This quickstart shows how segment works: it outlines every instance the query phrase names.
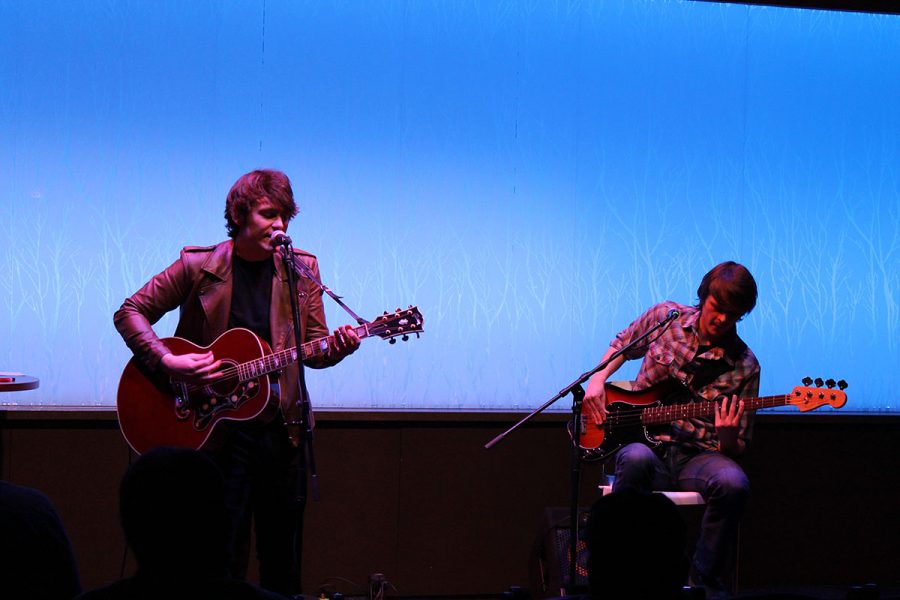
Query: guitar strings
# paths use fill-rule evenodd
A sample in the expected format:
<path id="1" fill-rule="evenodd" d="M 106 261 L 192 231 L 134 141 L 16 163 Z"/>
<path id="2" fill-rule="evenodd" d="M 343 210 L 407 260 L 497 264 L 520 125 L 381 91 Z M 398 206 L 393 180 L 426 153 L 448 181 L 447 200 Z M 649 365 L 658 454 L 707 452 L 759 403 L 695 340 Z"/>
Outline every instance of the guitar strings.
<path id="1" fill-rule="evenodd" d="M 612 429 L 616 427 L 642 425 L 646 416 L 652 417 L 648 425 L 669 423 L 680 418 L 687 418 L 707 415 L 714 410 L 717 403 L 713 401 L 654 406 L 639 408 L 618 410 L 610 413 L 604 422 L 604 429 Z M 756 398 L 760 408 L 774 407 L 784 403 L 790 394 Z M 672 413 L 681 414 L 677 417 Z"/>
<path id="2" fill-rule="evenodd" d="M 216 372 L 220 375 L 215 381 L 211 381 L 201 384 L 189 384 L 186 388 L 189 394 L 200 390 L 204 390 L 209 386 L 215 385 L 226 382 L 232 379 L 237 379 L 238 382 L 249 379 L 258 377 L 266 374 L 272 370 L 271 358 L 284 355 L 286 365 L 287 363 L 287 357 L 298 349 L 296 346 L 291 348 L 273 353 L 252 361 L 231 366 Z M 247 370 L 246 364 L 262 361 L 262 372 L 255 376 L 241 379 L 241 369 Z M 302 358 L 309 355 L 310 350 L 305 347 L 311 345 L 315 342 L 307 342 L 301 345 L 300 353 Z M 281 363 L 277 358 L 273 366 L 278 367 Z"/>

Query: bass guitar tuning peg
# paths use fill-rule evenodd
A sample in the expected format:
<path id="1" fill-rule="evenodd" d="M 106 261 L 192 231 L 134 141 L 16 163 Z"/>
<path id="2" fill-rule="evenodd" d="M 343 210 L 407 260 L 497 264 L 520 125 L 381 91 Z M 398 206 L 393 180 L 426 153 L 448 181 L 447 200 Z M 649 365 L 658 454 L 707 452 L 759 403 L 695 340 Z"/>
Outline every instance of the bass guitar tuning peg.
<path id="1" fill-rule="evenodd" d="M 817 377 L 815 380 L 816 387 L 822 387 L 824 383 L 823 379 L 821 377 Z"/>
<path id="2" fill-rule="evenodd" d="M 830 389 L 834 388 L 836 384 L 836 383 L 833 379 L 829 378 L 829 379 L 825 381 L 825 385 Z"/>
<path id="3" fill-rule="evenodd" d="M 401 340 L 405 342 L 409 340 L 409 336 L 407 335 L 403 335 Z"/>
<path id="4" fill-rule="evenodd" d="M 804 385 L 808 387 L 809 386 L 813 383 L 813 380 L 808 375 L 801 380 Z"/>
<path id="5" fill-rule="evenodd" d="M 837 384 L 840 390 L 845 390 L 848 386 L 848 385 L 846 381 L 842 379 L 837 382 Z"/>
<path id="6" fill-rule="evenodd" d="M 393 337 L 389 339 L 389 344 L 391 344 L 392 345 L 396 343 L 396 338 L 393 338 Z"/>

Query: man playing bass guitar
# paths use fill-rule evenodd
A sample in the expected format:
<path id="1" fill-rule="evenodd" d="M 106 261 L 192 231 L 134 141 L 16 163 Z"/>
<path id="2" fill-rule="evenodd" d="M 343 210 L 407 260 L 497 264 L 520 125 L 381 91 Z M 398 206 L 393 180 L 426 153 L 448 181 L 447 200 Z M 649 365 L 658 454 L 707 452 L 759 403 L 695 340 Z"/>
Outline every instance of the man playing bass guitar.
<path id="1" fill-rule="evenodd" d="M 276 170 L 256 170 L 243 176 L 232 186 L 225 203 L 226 226 L 230 239 L 214 246 L 185 248 L 177 260 L 124 302 L 113 318 L 117 329 L 144 368 L 196 386 L 212 386 L 223 373 L 223 361 L 208 352 L 173 353 L 150 327 L 166 313 L 179 307 L 180 316 L 175 335 L 200 346 L 209 346 L 225 332 L 239 327 L 250 331 L 278 352 L 328 335 L 320 289 L 308 278 L 297 279 L 297 295 L 301 340 L 295 340 L 286 268 L 275 252 L 273 233 L 284 232 L 297 210 L 288 176 Z M 274 409 L 246 421 L 234 421 L 223 438 L 203 448 L 221 469 L 225 478 L 230 523 L 231 577 L 243 578 L 247 567 L 251 516 L 255 522 L 261 587 L 286 595 L 300 592 L 299 572 L 303 514 L 306 496 L 306 464 L 300 436 L 298 400 L 306 394 L 296 362 L 281 368 L 276 387 L 280 397 Z M 303 362 L 317 369 L 332 366 L 357 349 L 361 339 L 350 325 L 336 329 L 326 352 Z M 314 275 L 319 276 L 316 257 L 295 249 L 293 260 L 303 262 Z M 187 516 L 202 518 L 203 507 L 185 507 Z"/>
<path id="2" fill-rule="evenodd" d="M 706 588 L 708 597 L 727 596 L 723 581 L 749 492 L 749 482 L 743 470 L 733 459 L 744 453 L 750 441 L 752 415 L 745 411 L 741 397 L 752 397 L 758 394 L 760 367 L 755 355 L 736 333 L 736 323 L 754 308 L 757 298 L 756 282 L 745 266 L 732 262 L 723 262 L 704 275 L 698 290 L 698 304 L 694 308 L 667 301 L 650 308 L 612 341 L 604 359 L 664 319 L 674 309 L 680 314 L 664 328 L 593 376 L 585 393 L 585 419 L 599 425 L 607 418 L 605 385 L 608 379 L 627 360 L 644 358 L 633 389 L 643 389 L 673 379 L 683 384 L 697 397 L 712 400 L 722 397 L 713 417 L 692 417 L 676 421 L 655 439 L 663 442 L 661 454 L 642 443 L 629 443 L 615 454 L 615 480 L 613 489 L 699 491 L 707 504 L 695 553 L 692 559 L 690 583 Z"/>

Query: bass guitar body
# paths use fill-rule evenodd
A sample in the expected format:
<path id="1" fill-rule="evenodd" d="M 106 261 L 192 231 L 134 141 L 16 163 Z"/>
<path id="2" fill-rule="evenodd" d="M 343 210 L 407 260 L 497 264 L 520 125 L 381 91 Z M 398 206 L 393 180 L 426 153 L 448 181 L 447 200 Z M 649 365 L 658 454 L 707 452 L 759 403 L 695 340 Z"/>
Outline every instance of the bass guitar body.
<path id="1" fill-rule="evenodd" d="M 225 332 L 208 347 L 200 347 L 182 338 L 172 337 L 161 340 L 176 355 L 212 351 L 214 358 L 222 360 L 221 377 L 216 383 L 207 385 L 190 384 L 151 373 L 133 357 L 128 363 L 120 380 L 117 396 L 117 408 L 120 427 L 127 442 L 139 454 L 154 447 L 165 446 L 198 449 L 207 442 L 219 423 L 224 420 L 247 420 L 255 418 L 265 412 L 269 405 L 272 394 L 268 375 L 243 372 L 240 365 L 259 359 L 271 353 L 267 343 L 248 330 L 237 328 Z"/>
<path id="2" fill-rule="evenodd" d="M 638 391 L 628 390 L 609 383 L 605 388 L 608 415 L 603 425 L 598 425 L 584 413 L 582 417 L 582 429 L 579 445 L 586 460 L 604 461 L 626 445 L 633 443 L 641 443 L 655 449 L 662 444 L 654 436 L 666 429 L 667 425 L 649 426 L 643 423 L 640 417 L 642 410 L 646 408 L 664 406 L 683 402 L 690 398 L 690 394 L 683 386 L 673 381 L 669 381 Z"/>

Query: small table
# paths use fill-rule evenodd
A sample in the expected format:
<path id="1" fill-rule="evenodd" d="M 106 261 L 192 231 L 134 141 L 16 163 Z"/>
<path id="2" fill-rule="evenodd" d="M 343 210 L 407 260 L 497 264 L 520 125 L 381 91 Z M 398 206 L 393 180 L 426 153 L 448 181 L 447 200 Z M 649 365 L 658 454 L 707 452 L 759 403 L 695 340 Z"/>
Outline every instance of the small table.
<path id="1" fill-rule="evenodd" d="M 39 387 L 39 379 L 20 373 L 14 373 L 0 372 L 0 393 L 5 392 L 22 391 L 35 389 Z"/>

